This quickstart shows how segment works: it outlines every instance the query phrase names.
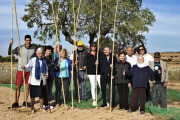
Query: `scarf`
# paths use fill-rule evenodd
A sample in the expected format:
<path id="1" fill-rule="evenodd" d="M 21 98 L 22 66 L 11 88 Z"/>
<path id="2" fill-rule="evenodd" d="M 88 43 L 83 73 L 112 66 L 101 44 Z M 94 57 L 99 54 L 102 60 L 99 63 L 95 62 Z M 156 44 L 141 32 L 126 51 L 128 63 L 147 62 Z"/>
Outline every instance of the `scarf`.
<path id="1" fill-rule="evenodd" d="M 139 68 L 143 68 L 147 66 L 145 63 L 145 62 L 141 63 L 137 63 L 137 65 Z"/>
<path id="2" fill-rule="evenodd" d="M 39 59 L 36 55 L 35 71 L 35 78 L 39 80 L 40 80 L 40 75 L 41 73 L 45 73 L 46 71 L 46 64 L 44 60 L 43 59 Z M 40 65 L 39 60 L 42 60 L 42 64 L 40 69 Z"/>

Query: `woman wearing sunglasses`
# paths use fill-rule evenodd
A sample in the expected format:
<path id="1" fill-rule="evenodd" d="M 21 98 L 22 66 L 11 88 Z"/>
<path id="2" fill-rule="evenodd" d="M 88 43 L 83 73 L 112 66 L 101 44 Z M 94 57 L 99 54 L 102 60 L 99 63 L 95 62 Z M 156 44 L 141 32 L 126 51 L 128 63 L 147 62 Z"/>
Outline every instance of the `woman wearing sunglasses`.
<path id="1" fill-rule="evenodd" d="M 92 42 L 90 45 L 90 51 L 87 55 L 86 60 L 86 64 L 88 77 L 90 81 L 91 87 L 91 91 L 93 102 L 93 106 L 96 106 L 96 93 L 95 95 L 96 91 L 96 65 L 95 63 L 97 59 L 97 50 L 97 46 L 96 42 Z M 101 90 L 100 83 L 100 74 L 98 69 L 98 71 L 97 80 L 100 88 Z M 98 51 L 99 52 L 98 57 L 99 59 L 103 53 L 100 51 Z"/>

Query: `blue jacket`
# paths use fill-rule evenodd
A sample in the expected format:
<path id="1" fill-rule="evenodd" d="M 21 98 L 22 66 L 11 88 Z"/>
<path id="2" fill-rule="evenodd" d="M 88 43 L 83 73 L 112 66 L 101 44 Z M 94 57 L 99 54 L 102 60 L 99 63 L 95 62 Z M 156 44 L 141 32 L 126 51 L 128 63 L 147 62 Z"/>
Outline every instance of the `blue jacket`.
<path id="1" fill-rule="evenodd" d="M 69 81 L 71 81 L 71 72 L 72 68 L 71 61 L 68 57 L 67 59 L 68 63 L 68 69 L 69 77 Z M 60 71 L 59 67 L 56 67 L 56 68 L 55 73 L 56 71 L 56 77 L 58 77 L 60 73 Z M 59 57 L 55 59 L 56 66 L 58 65 L 58 63 Z"/>
<path id="2" fill-rule="evenodd" d="M 112 64 L 112 54 L 110 54 L 109 61 L 108 63 L 107 58 L 105 54 L 103 54 L 100 58 L 99 62 L 100 72 L 103 77 L 106 78 L 108 75 L 108 73 L 110 78 L 111 74 L 111 71 L 110 64 Z M 113 56 L 114 58 L 113 57 L 114 61 L 113 59 L 113 64 L 115 67 L 115 65 L 117 61 L 117 60 L 115 56 Z"/>
<path id="3" fill-rule="evenodd" d="M 125 72 L 126 75 L 131 76 L 132 76 L 133 80 L 133 86 L 131 87 L 135 88 L 139 87 L 143 87 L 147 88 L 148 81 L 148 77 L 150 76 L 154 76 L 159 73 L 157 71 L 153 71 L 149 66 L 143 67 L 145 68 L 140 68 L 136 65 L 134 65 L 130 70 Z"/>

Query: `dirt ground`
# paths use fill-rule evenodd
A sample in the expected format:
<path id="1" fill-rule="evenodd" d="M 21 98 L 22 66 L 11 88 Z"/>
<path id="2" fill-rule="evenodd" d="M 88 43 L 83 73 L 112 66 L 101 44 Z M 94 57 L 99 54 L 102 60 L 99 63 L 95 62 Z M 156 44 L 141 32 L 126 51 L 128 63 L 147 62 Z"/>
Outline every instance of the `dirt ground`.
<path id="1" fill-rule="evenodd" d="M 118 110 L 119 106 L 116 106 L 112 112 L 110 112 L 109 107 L 102 108 L 98 108 L 98 110 L 96 110 L 96 108 L 89 109 L 85 109 L 81 110 L 77 108 L 72 109 L 71 106 L 70 108 L 69 106 L 67 111 L 65 110 L 63 105 L 62 105 L 59 107 L 53 107 L 55 108 L 51 110 L 51 114 L 50 115 L 49 111 L 45 113 L 39 112 L 34 113 L 36 114 L 30 114 L 28 115 L 26 108 L 24 107 L 19 108 L 11 110 L 8 110 L 8 106 L 10 106 L 10 88 L 4 87 L 0 87 L 1 94 L 0 95 L 0 120 L 16 120 L 20 119 L 23 120 L 27 119 L 40 120 L 51 120 L 55 119 L 62 120 L 66 119 L 67 120 L 85 120 L 83 119 L 90 120 L 115 120 L 119 119 L 124 120 L 137 120 L 135 119 L 142 120 L 153 120 L 157 119 L 156 117 L 151 115 L 150 113 L 146 113 L 143 115 L 141 115 L 139 110 L 135 112 L 131 113 L 127 113 L 127 111 L 123 110 Z M 169 101 L 168 99 L 168 107 L 179 107 L 180 106 L 180 102 L 174 101 Z M 171 83 L 170 84 L 168 88 L 177 89 L 180 91 L 179 84 L 175 84 Z M 23 99 L 23 93 L 21 92 L 19 104 L 22 105 Z M 38 109 L 39 107 L 39 105 L 38 98 L 36 98 L 37 103 L 35 104 L 35 108 Z M 14 100 L 14 90 L 13 92 L 13 102 Z M 28 108 L 29 112 L 30 113 L 30 109 L 29 110 Z M 30 100 L 31 99 L 27 100 L 30 101 Z"/>

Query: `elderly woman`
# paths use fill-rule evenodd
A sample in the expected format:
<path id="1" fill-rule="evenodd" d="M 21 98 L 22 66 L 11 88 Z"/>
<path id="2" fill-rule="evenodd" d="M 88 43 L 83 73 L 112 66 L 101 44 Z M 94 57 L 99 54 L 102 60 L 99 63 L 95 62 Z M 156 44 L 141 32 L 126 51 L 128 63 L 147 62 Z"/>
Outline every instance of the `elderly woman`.
<path id="1" fill-rule="evenodd" d="M 43 100 L 45 87 L 46 83 L 46 79 L 48 78 L 48 68 L 46 64 L 45 60 L 43 60 L 43 48 L 38 48 L 36 52 L 36 57 L 32 58 L 26 66 L 22 66 L 21 68 L 25 70 L 28 69 L 30 69 L 30 75 L 28 83 L 30 84 L 30 89 L 31 105 L 31 112 L 34 112 L 35 113 L 34 109 L 35 97 L 39 97 L 40 105 L 40 110 L 38 111 L 42 112 L 46 112 L 47 111 L 43 109 Z"/>
<path id="2" fill-rule="evenodd" d="M 136 66 L 135 64 L 129 71 L 123 72 L 123 74 L 129 76 L 133 76 L 133 81 L 132 92 L 130 104 L 130 107 L 131 109 L 127 111 L 130 112 L 137 110 L 138 106 L 137 108 L 138 100 L 138 93 L 140 93 L 140 113 L 143 114 L 145 113 L 145 96 L 147 87 L 148 77 L 149 76 L 154 76 L 159 73 L 159 75 L 161 71 L 160 70 L 156 71 L 153 71 L 148 65 L 147 67 L 145 63 L 144 62 L 144 57 L 141 55 L 139 55 L 137 59 L 138 62 Z"/>
<path id="3" fill-rule="evenodd" d="M 66 103 L 68 99 L 69 87 L 71 79 L 71 72 L 72 68 L 71 61 L 68 57 L 67 59 L 67 51 L 66 49 L 62 49 L 59 54 L 60 54 L 60 60 L 59 57 L 55 59 L 55 63 L 57 64 L 56 69 L 56 77 L 58 77 L 55 81 L 56 90 L 55 92 L 56 96 L 55 100 L 56 98 L 56 106 L 58 107 L 60 105 L 61 89 L 62 86 L 61 77 L 63 78 L 63 83 L 65 98 Z M 60 65 L 61 63 L 61 67 L 60 69 Z"/>
<path id="4" fill-rule="evenodd" d="M 88 77 L 90 81 L 91 87 L 91 91 L 93 102 L 93 104 L 91 105 L 96 106 L 96 100 L 95 102 L 96 98 L 96 93 L 95 95 L 96 89 L 96 64 L 95 64 L 97 57 L 97 46 L 96 42 L 92 42 L 90 45 L 90 51 L 87 55 L 86 60 L 86 64 Z M 101 88 L 100 85 L 100 74 L 98 69 L 97 76 L 97 81 L 99 85 L 99 88 Z M 98 53 L 99 59 L 103 53 L 99 51 L 99 55 Z"/>

